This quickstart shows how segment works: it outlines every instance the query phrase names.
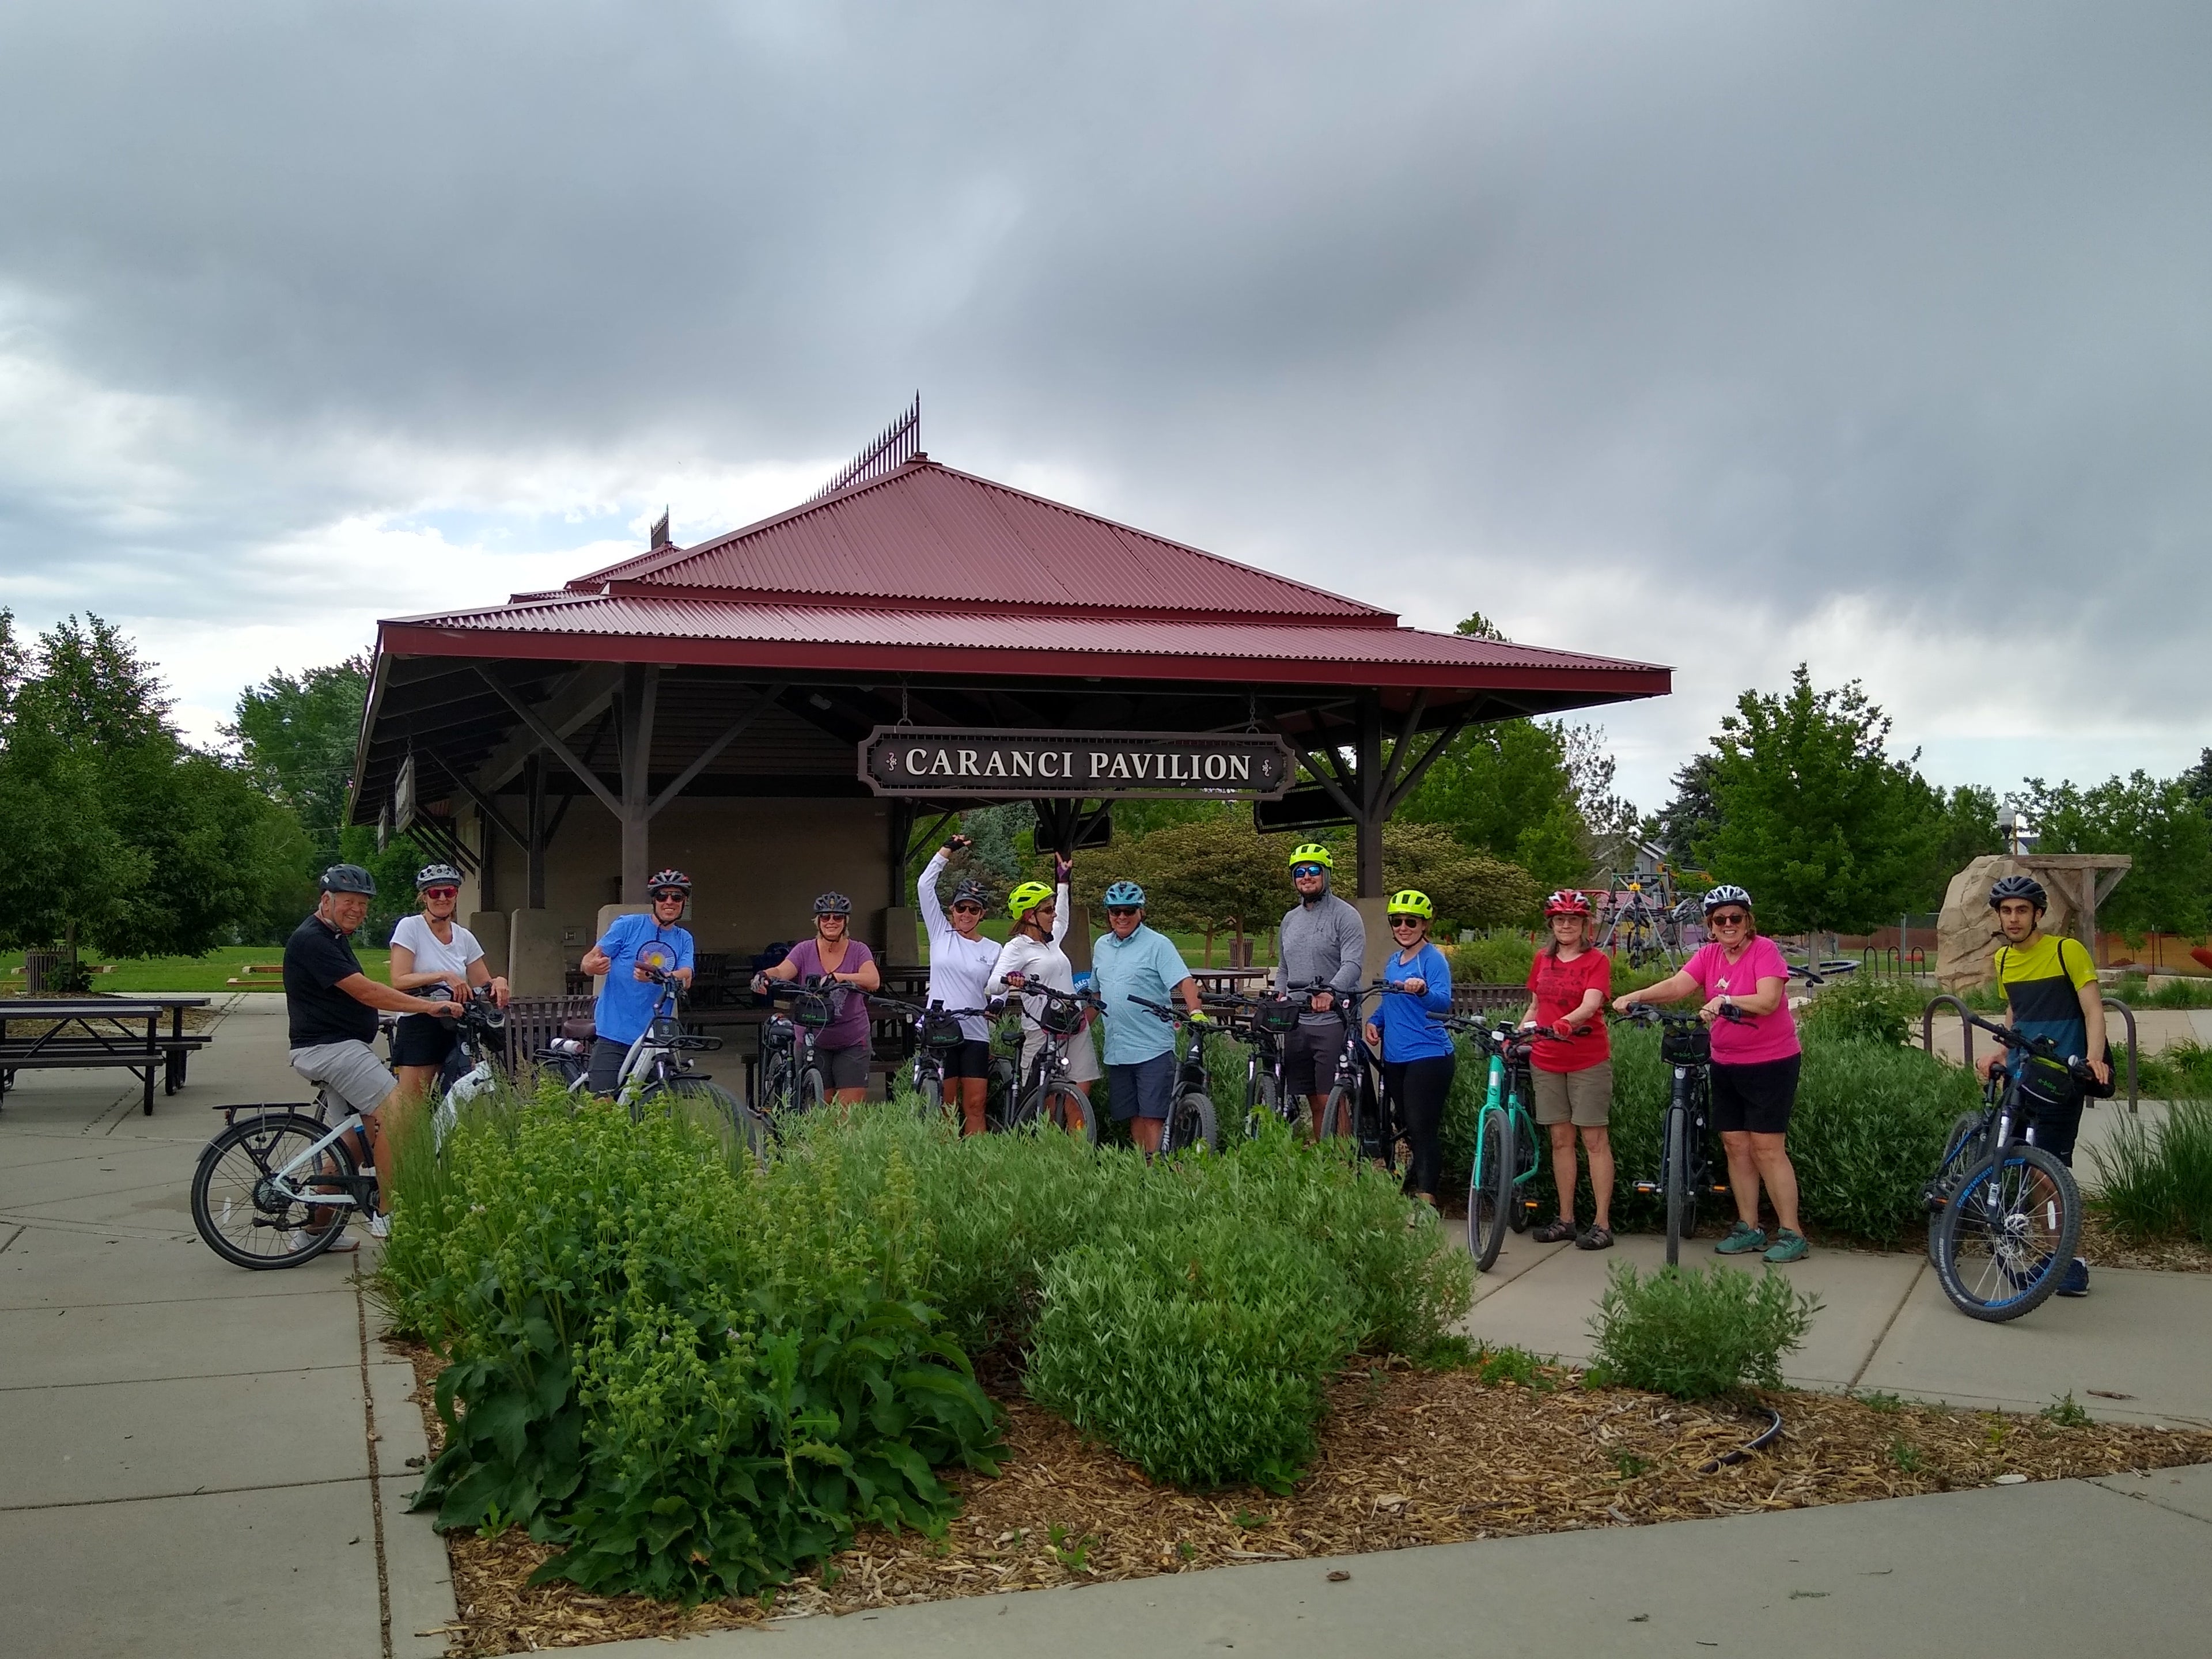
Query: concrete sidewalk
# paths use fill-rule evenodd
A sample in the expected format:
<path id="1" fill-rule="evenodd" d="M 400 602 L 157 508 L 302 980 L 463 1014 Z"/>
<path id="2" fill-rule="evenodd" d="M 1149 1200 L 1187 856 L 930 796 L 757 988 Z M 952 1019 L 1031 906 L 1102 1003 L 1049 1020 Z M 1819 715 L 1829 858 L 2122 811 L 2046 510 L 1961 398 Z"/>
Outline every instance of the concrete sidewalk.
<path id="1" fill-rule="evenodd" d="M 2203 1654 L 2212 1625 L 2212 1465 L 2093 1480 L 2064 1481 L 1699 1522 L 1618 1528 L 1208 1571 L 1083 1588 L 965 1599 L 693 1638 L 678 1651 L 732 1659 L 769 1653 L 796 1659 L 1027 1659 L 1251 1653 L 1273 1659 L 1334 1659 L 1380 1654 L 1406 1659 L 1591 1655 L 1638 1659 L 1784 1655 L 1797 1659 L 1954 1659 L 1990 1626 L 2001 1644 L 2032 1654 Z M 592 1650 L 611 1659 L 638 1659 L 670 1651 L 658 1640 L 617 1643 Z"/>
<path id="2" fill-rule="evenodd" d="M 423 1518 L 403 1513 L 425 1444 L 409 1370 L 367 1340 L 376 1316 L 353 1282 L 353 1257 L 325 1257 L 296 1269 L 255 1273 L 224 1264 L 198 1240 L 189 1217 L 188 1183 L 200 1149 L 222 1122 L 208 1107 L 232 1100 L 301 1099 L 307 1092 L 285 1066 L 282 998 L 232 998 L 184 1090 L 142 1117 L 136 1091 L 99 1072 L 27 1074 L 0 1114 L 0 1603 L 8 1609 L 0 1651 L 28 1656 L 167 1656 L 268 1650 L 353 1659 L 443 1652 L 444 1637 L 414 1633 L 450 1622 L 453 1606 L 445 1550 Z"/>
<path id="3" fill-rule="evenodd" d="M 1796 1385 L 1831 1390 L 1867 1389 L 1978 1407 L 2035 1412 L 2068 1391 L 2093 1415 L 2120 1421 L 2212 1425 L 2212 1275 L 2094 1269 L 2090 1297 L 2052 1300 L 2032 1314 L 2002 1325 L 1963 1316 L 1946 1299 L 1925 1255 L 1818 1249 L 1803 1262 L 1771 1269 L 1823 1301 L 1805 1347 L 1785 1363 L 1785 1376 Z M 1589 1252 L 1510 1235 L 1493 1271 L 1478 1278 L 1476 1304 L 1462 1328 L 1474 1340 L 1586 1363 L 1593 1349 L 1589 1327 L 1613 1262 L 1625 1261 L 1647 1270 L 1663 1265 L 1663 1238 L 1622 1234 L 1612 1251 Z M 1684 1254 L 1690 1266 L 1717 1261 L 1708 1237 Z"/>

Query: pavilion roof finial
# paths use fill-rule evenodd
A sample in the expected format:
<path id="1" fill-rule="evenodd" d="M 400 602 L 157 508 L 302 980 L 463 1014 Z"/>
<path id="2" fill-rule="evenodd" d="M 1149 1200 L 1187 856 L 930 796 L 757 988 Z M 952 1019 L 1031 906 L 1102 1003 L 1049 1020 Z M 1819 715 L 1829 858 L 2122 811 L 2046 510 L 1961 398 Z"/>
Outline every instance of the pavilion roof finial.
<path id="1" fill-rule="evenodd" d="M 921 454 L 919 433 L 920 399 L 918 390 L 908 406 L 884 430 L 833 479 L 808 499 L 817 501 L 856 484 L 881 477 Z"/>
<path id="2" fill-rule="evenodd" d="M 665 506 L 663 514 L 649 527 L 650 549 L 656 551 L 671 546 L 671 510 Z"/>

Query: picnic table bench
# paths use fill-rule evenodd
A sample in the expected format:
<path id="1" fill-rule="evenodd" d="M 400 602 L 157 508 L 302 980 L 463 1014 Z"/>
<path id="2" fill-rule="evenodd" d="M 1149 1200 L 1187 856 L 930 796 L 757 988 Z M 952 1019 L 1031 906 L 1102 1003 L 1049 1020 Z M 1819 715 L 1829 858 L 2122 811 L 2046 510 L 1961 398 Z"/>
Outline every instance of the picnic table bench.
<path id="1" fill-rule="evenodd" d="M 0 999 L 0 1101 L 15 1084 L 20 1071 L 121 1066 L 143 1081 L 143 1112 L 152 1115 L 155 1079 L 161 1078 L 164 1093 L 173 1094 L 185 1082 L 188 1056 L 213 1040 L 209 1035 L 183 1030 L 184 1010 L 208 1006 L 207 996 L 156 994 Z"/>

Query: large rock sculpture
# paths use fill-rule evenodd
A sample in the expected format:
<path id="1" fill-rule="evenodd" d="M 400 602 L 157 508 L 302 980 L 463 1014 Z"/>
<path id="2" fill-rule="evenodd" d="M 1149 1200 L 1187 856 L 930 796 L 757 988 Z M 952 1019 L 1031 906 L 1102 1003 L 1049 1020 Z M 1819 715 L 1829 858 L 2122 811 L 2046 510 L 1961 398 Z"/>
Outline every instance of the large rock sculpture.
<path id="1" fill-rule="evenodd" d="M 2004 876 L 2033 872 L 2008 855 L 1979 855 L 1950 879 L 1938 921 L 1936 972 L 1939 988 L 1950 992 L 1991 982 L 1995 977 L 1992 959 L 1999 933 L 1988 901 L 1991 886 Z M 2046 933 L 2071 933 L 2074 909 L 2063 889 L 2044 881 L 2051 902 L 2042 926 Z"/>

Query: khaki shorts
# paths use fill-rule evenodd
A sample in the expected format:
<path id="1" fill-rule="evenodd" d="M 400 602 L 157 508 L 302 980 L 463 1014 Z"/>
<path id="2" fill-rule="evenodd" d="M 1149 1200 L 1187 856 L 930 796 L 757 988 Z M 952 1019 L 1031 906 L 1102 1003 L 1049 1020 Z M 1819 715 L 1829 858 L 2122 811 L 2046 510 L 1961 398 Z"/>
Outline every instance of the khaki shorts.
<path id="1" fill-rule="evenodd" d="M 1576 1072 L 1557 1073 L 1531 1068 L 1534 1119 L 1540 1125 L 1571 1122 L 1579 1127 L 1601 1127 L 1608 1124 L 1613 1088 L 1612 1063 L 1607 1060 Z"/>

